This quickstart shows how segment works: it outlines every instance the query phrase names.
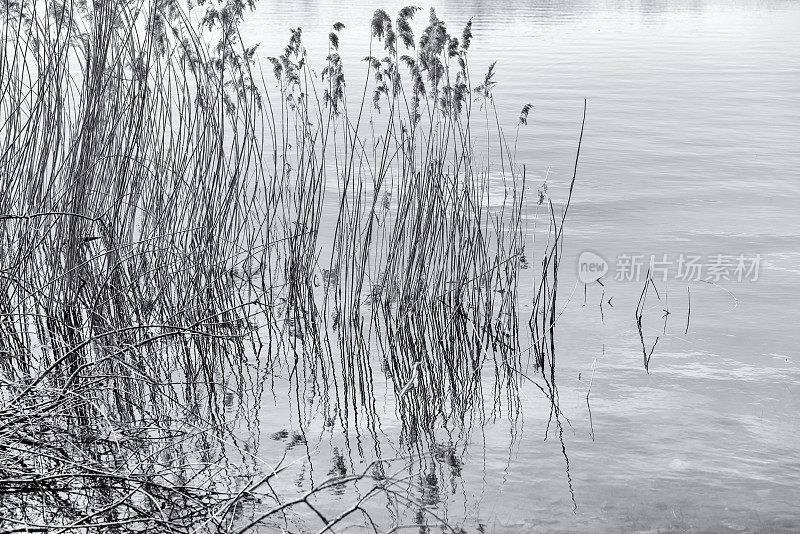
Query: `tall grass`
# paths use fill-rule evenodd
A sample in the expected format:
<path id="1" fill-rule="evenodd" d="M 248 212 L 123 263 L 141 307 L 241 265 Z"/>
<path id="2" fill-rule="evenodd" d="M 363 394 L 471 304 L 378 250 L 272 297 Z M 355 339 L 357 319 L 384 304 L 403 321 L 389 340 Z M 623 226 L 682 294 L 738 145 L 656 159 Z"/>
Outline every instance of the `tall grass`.
<path id="1" fill-rule="evenodd" d="M 525 259 L 526 176 L 502 130 L 493 99 L 494 65 L 474 83 L 469 62 L 471 23 L 454 37 L 432 10 L 418 39 L 411 30 L 416 8 L 404 8 L 394 18 L 378 10 L 371 21 L 372 43 L 357 92 L 349 89 L 338 47 L 344 26 L 332 26 L 329 51 L 319 77 L 312 71 L 300 30 L 293 30 L 282 54 L 258 63 L 256 49 L 242 43 L 238 28 L 251 4 L 205 2 L 198 27 L 178 1 L 2 2 L 3 45 L 0 49 L 0 322 L 0 504 L 5 528 L 80 530 L 144 528 L 171 531 L 246 529 L 301 505 L 311 509 L 326 528 L 352 515 L 368 516 L 366 498 L 339 515 L 322 514 L 313 499 L 333 485 L 372 482 L 368 495 L 418 507 L 393 486 L 407 479 L 387 477 L 382 467 L 320 483 L 297 501 L 259 491 L 281 471 L 258 458 L 258 413 L 268 374 L 285 367 L 299 402 L 320 402 L 327 416 L 345 428 L 363 416 L 373 433 L 376 419 L 374 384 L 380 371 L 392 385 L 405 443 L 414 454 L 442 455 L 433 429 L 443 426 L 463 431 L 473 419 L 517 414 L 517 390 L 524 366 L 519 340 L 518 285 Z M 553 243 L 545 250 L 531 325 L 537 367 L 555 369 L 552 334 L 561 228 L 551 204 Z M 487 374 L 494 374 L 491 412 L 482 408 Z M 245 502 L 254 510 L 249 520 L 241 519 Z"/>

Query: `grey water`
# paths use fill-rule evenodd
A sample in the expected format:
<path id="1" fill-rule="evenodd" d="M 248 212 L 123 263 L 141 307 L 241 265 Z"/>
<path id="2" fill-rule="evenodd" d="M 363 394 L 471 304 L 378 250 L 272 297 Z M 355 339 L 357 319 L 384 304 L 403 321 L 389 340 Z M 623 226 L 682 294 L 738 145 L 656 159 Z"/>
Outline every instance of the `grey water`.
<path id="1" fill-rule="evenodd" d="M 485 418 L 460 435 L 443 434 L 442 443 L 454 450 L 441 473 L 418 488 L 425 503 L 468 532 L 800 532 L 800 309 L 800 3 L 789 1 L 484 1 L 421 3 L 420 21 L 432 6 L 455 35 L 472 18 L 474 38 L 470 61 L 474 73 L 496 62 L 498 84 L 494 96 L 504 128 L 513 132 L 521 105 L 534 104 L 527 125 L 520 128 L 516 154 L 535 184 L 547 182 L 551 196 L 563 200 L 572 172 L 585 99 L 587 114 L 573 204 L 566 227 L 557 330 L 559 398 L 565 421 L 561 440 L 548 431 L 549 403 L 533 386 L 522 386 L 520 420 L 513 424 L 503 415 Z M 331 472 L 356 471 L 379 451 L 387 457 L 403 454 L 398 444 L 401 425 L 388 386 L 376 363 L 373 388 L 379 432 L 367 433 L 363 419 L 345 429 L 325 423 L 289 389 L 288 373 L 277 376 L 260 415 L 261 459 L 295 461 L 282 492 L 299 494 Z M 340 52 L 353 73 L 370 49 L 369 21 L 376 7 L 395 13 L 402 3 L 367 4 L 345 1 L 260 2 L 246 20 L 244 40 L 261 43 L 260 55 L 278 55 L 292 28 L 301 27 L 309 54 L 325 57 L 331 24 L 343 21 Z M 651 259 L 658 295 L 650 291 L 642 313 L 645 353 L 655 344 L 646 373 L 635 312 Z M 587 250 L 600 257 L 608 270 L 600 283 L 583 284 L 578 260 Z M 534 267 L 520 287 L 521 314 L 530 313 Z M 325 497 L 345 507 L 349 494 Z"/>

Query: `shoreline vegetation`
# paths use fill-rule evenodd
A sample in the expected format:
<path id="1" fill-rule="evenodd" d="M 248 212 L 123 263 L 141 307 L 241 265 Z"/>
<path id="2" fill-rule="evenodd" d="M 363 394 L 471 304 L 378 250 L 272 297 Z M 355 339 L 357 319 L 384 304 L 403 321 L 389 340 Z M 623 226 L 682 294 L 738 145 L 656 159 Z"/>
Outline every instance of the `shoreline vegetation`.
<path id="1" fill-rule="evenodd" d="M 419 36 L 411 30 L 418 8 L 406 7 L 393 17 L 379 9 L 371 20 L 372 45 L 360 71 L 345 74 L 338 48 L 344 25 L 333 24 L 323 70 L 312 72 L 300 29 L 293 30 L 282 54 L 260 60 L 256 47 L 243 43 L 238 29 L 254 2 L 200 2 L 192 16 L 177 1 L 21 2 L 4 0 L 0 7 L 3 41 L 0 59 L 0 526 L 5 532 L 239 532 L 275 529 L 325 531 L 351 522 L 376 531 L 421 524 L 459 531 L 415 490 L 418 471 L 426 462 L 459 469 L 458 450 L 438 443 L 435 428 L 461 435 L 490 418 L 519 416 L 519 383 L 530 380 L 549 400 L 552 424 L 560 434 L 554 334 L 562 233 L 576 175 L 564 207 L 555 208 L 544 187 L 528 184 L 526 168 L 515 161 L 516 136 L 506 136 L 493 103 L 494 65 L 477 78 L 470 74 L 471 23 L 453 35 L 432 10 Z M 354 425 L 377 437 L 374 380 L 379 373 L 392 389 L 405 456 L 375 460 L 363 471 L 341 467 L 296 495 L 279 495 L 272 486 L 289 464 L 285 458 L 259 459 L 259 411 L 277 373 L 288 380 L 297 405 L 310 404 L 343 433 Z M 533 312 L 523 318 L 517 305 L 521 271 L 535 269 Z M 545 241 L 526 251 L 538 219 Z M 349 492 L 350 502 L 324 499 L 331 492 Z M 517 127 L 525 127 L 532 106 L 523 106 Z M 520 330 L 529 330 L 531 343 L 520 342 Z M 312 452 L 302 435 L 295 442 Z"/>

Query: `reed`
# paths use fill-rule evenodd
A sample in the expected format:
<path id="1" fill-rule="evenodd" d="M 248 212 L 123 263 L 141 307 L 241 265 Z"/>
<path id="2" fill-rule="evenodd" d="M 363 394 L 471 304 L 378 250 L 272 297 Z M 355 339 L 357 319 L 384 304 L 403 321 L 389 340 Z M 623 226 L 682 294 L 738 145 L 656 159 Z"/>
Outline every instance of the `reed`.
<path id="1" fill-rule="evenodd" d="M 75 531 L 146 529 L 174 532 L 246 528 L 297 507 L 310 507 L 326 529 L 357 513 L 369 518 L 365 499 L 335 515 L 321 514 L 312 499 L 336 484 L 372 482 L 368 493 L 417 510 L 426 508 L 396 489 L 408 477 L 363 472 L 322 482 L 297 501 L 255 491 L 281 471 L 258 458 L 258 414 L 268 375 L 285 368 L 299 402 L 320 402 L 326 415 L 346 429 L 361 417 L 375 433 L 374 377 L 383 372 L 395 393 L 404 442 L 413 457 L 440 457 L 445 449 L 431 429 L 442 426 L 464 434 L 475 417 L 516 416 L 523 363 L 519 340 L 518 285 L 526 260 L 526 168 L 516 163 L 516 140 L 507 142 L 493 101 L 494 65 L 473 84 L 469 60 L 471 21 L 456 38 L 432 10 L 418 39 L 411 28 L 417 8 L 404 8 L 394 18 L 378 9 L 371 22 L 372 43 L 357 90 L 349 90 L 338 48 L 344 25 L 333 25 L 324 70 L 314 75 L 298 28 L 264 74 L 256 48 L 243 44 L 238 28 L 253 2 L 204 2 L 200 26 L 193 26 L 182 4 L 175 1 L 2 2 L 3 45 L 0 49 L 0 450 L 0 510 L 4 529 Z M 549 397 L 556 399 L 553 329 L 564 209 L 560 222 L 549 202 L 550 233 L 530 325 L 537 368 L 549 367 Z M 493 373 L 492 408 L 485 413 L 483 386 Z M 526 104 L 519 118 L 523 126 L 532 107 Z M 426 520 L 442 522 L 428 506 Z"/>

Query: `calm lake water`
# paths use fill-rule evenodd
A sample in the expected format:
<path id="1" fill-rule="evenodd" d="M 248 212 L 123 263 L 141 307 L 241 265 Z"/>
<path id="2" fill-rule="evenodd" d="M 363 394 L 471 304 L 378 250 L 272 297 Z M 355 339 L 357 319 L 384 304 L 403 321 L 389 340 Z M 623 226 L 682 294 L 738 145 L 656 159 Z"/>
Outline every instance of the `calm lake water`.
<path id="1" fill-rule="evenodd" d="M 566 418 L 562 444 L 552 431 L 544 441 L 550 404 L 535 387 L 523 386 L 521 419 L 512 425 L 505 416 L 475 422 L 465 434 L 441 438 L 454 452 L 418 490 L 427 504 L 468 532 L 800 532 L 800 307 L 800 3 L 788 1 L 490 2 L 473 1 L 426 4 L 417 16 L 423 22 L 431 5 L 455 35 L 473 17 L 472 69 L 478 73 L 497 60 L 496 101 L 504 127 L 513 132 L 521 105 L 534 103 L 528 125 L 520 129 L 517 158 L 537 183 L 547 180 L 552 198 L 563 202 L 573 165 L 585 98 L 589 105 L 573 204 L 567 221 L 557 330 L 561 408 Z M 346 428 L 328 423 L 289 391 L 288 370 L 277 377 L 260 413 L 261 458 L 297 462 L 284 478 L 282 492 L 298 493 L 331 473 L 357 470 L 379 453 L 388 457 L 404 454 L 397 443 L 400 427 L 387 381 L 376 362 L 373 376 L 378 432 L 367 432 L 364 420 Z M 324 58 L 331 24 L 343 21 L 341 53 L 354 77 L 369 49 L 369 21 L 377 6 L 393 13 L 404 4 L 305 1 L 261 2 L 246 24 L 245 41 L 261 41 L 261 56 L 278 55 L 292 28 L 302 26 L 309 55 Z M 655 277 L 660 299 L 650 292 L 644 311 L 644 338 L 648 351 L 658 337 L 647 374 L 634 313 L 651 255 L 670 268 Z M 578 283 L 578 256 L 592 250 L 609 264 L 603 285 Z M 530 313 L 533 269 L 520 294 L 523 318 Z M 693 257 L 703 270 L 696 277 L 677 270 Z M 305 432 L 308 447 L 292 446 L 292 435 Z M 352 495 L 330 495 L 331 501 L 352 502 Z M 591 380 L 591 421 L 585 400 Z M 641 261 L 641 276 L 626 268 Z M 740 256 L 748 270 L 736 272 Z"/>

